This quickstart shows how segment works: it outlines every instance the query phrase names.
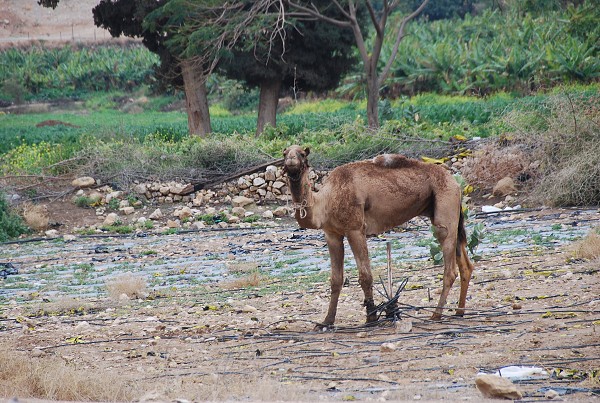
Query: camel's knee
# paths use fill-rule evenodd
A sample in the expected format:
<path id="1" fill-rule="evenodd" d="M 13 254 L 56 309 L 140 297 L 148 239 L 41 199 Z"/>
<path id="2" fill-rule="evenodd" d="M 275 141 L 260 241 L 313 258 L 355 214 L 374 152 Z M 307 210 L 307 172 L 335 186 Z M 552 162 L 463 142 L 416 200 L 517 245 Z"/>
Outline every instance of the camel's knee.
<path id="1" fill-rule="evenodd" d="M 332 275 L 330 281 L 331 292 L 334 293 L 340 293 L 342 289 L 343 285 L 343 276 L 336 275 Z"/>
<path id="2" fill-rule="evenodd" d="M 369 269 L 365 269 L 367 270 L 360 270 L 359 273 L 359 283 L 363 289 L 372 287 L 373 281 L 373 279 L 372 274 Z"/>

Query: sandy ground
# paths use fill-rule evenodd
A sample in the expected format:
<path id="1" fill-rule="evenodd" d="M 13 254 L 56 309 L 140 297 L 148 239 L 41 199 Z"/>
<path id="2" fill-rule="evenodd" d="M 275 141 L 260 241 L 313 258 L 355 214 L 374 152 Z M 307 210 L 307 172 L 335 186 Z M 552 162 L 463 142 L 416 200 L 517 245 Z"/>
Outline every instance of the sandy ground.
<path id="1" fill-rule="evenodd" d="M 456 283 L 451 294 L 448 315 L 441 323 L 428 320 L 438 296 L 441 270 L 425 257 L 393 259 L 396 279 L 409 278 L 401 297 L 401 319 L 394 324 L 383 320 L 379 327 L 363 327 L 362 295 L 353 261 L 348 257 L 347 272 L 348 286 L 344 288 L 338 310 L 337 327 L 326 332 L 314 331 L 314 324 L 323 319 L 328 302 L 327 252 L 320 231 L 298 231 L 294 222 L 281 222 L 279 226 L 248 231 L 203 231 L 180 234 L 97 238 L 80 236 L 71 241 L 52 240 L 2 246 L 0 261 L 13 261 L 20 273 L 4 280 L 1 325 L 4 355 L 68 370 L 85 377 L 81 384 L 108 383 L 103 392 L 84 393 L 89 386 L 80 386 L 73 399 L 165 401 L 240 400 L 451 400 L 482 401 L 473 381 L 479 372 L 494 372 L 505 366 L 535 366 L 548 372 L 546 377 L 518 383 L 528 402 L 543 400 L 548 387 L 560 392 L 564 401 L 599 401 L 600 337 L 599 262 L 573 258 L 571 239 L 560 240 L 559 232 L 575 238 L 597 225 L 600 211 L 545 210 L 476 219 L 486 225 L 488 240 L 470 287 L 467 315 L 462 319 L 451 316 L 458 292 Z M 127 270 L 146 279 L 147 291 L 136 299 L 112 298 L 102 280 Z M 399 253 L 428 234 L 427 226 L 386 234 Z M 369 241 L 376 279 L 385 272 L 385 261 L 380 258 L 385 239 L 375 238 Z M 28 395 L 14 390 L 3 397 Z M 212 269 L 217 270 L 212 278 L 202 277 Z M 251 277 L 258 267 L 261 276 Z"/>
<path id="2" fill-rule="evenodd" d="M 92 9 L 100 0 L 61 0 L 55 10 L 37 5 L 37 0 L 0 0 L 0 46 L 17 45 L 27 41 L 74 42 L 88 42 L 113 40 L 107 30 L 96 27 L 93 21 Z"/>

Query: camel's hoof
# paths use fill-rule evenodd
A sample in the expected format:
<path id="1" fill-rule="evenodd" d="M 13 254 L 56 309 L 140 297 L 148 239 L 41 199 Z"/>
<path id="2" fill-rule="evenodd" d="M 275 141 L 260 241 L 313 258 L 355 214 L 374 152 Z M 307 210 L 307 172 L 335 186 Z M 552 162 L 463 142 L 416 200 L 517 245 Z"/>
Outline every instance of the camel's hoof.
<path id="1" fill-rule="evenodd" d="M 432 314 L 432 315 L 430 319 L 434 321 L 441 321 L 442 317 L 442 315 L 437 313 L 436 313 Z"/>
<path id="2" fill-rule="evenodd" d="M 370 314 L 372 315 L 367 315 L 366 323 L 368 324 L 370 323 L 374 323 L 378 321 L 378 316 L 375 314 Z"/>
<path id="3" fill-rule="evenodd" d="M 464 317 L 464 311 L 456 311 L 454 315 L 456 317 Z"/>
<path id="4" fill-rule="evenodd" d="M 333 323 L 329 324 L 319 323 L 320 324 L 316 324 L 313 330 L 319 332 L 326 332 L 330 330 L 334 327 Z"/>

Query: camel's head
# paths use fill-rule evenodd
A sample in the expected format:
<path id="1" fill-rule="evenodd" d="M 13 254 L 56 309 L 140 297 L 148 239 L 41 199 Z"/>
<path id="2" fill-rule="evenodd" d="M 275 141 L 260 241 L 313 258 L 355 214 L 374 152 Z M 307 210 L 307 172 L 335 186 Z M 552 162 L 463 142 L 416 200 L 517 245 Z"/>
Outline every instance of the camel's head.
<path id="1" fill-rule="evenodd" d="M 284 172 L 287 173 L 288 177 L 293 180 L 299 180 L 304 171 L 309 167 L 307 158 L 310 153 L 310 148 L 303 148 L 297 145 L 292 145 L 285 149 L 283 153 L 284 155 Z"/>

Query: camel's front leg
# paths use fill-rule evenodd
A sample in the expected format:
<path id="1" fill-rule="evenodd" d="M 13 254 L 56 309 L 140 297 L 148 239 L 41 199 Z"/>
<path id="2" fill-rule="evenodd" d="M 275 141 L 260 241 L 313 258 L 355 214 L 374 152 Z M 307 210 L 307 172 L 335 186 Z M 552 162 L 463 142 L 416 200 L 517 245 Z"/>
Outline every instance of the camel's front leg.
<path id="1" fill-rule="evenodd" d="M 367 323 L 374 322 L 377 320 L 377 315 L 373 298 L 373 282 L 367 245 L 366 237 L 363 231 L 352 231 L 347 234 L 348 240 L 354 255 L 358 269 L 359 275 L 359 282 L 364 293 L 364 303 L 367 313 Z"/>
<path id="2" fill-rule="evenodd" d="M 339 297 L 343 284 L 343 275 L 344 253 L 343 236 L 331 233 L 325 233 L 325 236 L 330 256 L 331 264 L 331 277 L 330 281 L 331 289 L 331 296 L 328 311 L 322 325 L 327 326 L 333 325 L 336 315 Z"/>

